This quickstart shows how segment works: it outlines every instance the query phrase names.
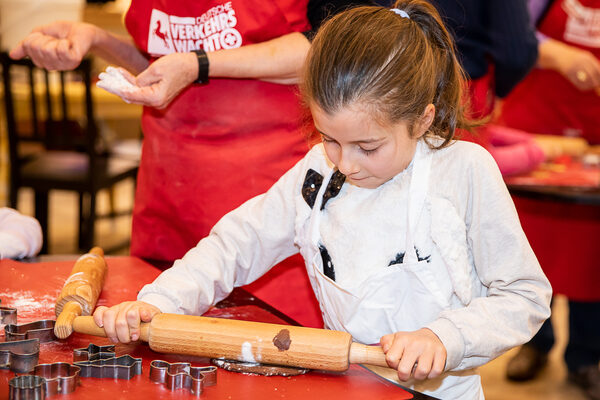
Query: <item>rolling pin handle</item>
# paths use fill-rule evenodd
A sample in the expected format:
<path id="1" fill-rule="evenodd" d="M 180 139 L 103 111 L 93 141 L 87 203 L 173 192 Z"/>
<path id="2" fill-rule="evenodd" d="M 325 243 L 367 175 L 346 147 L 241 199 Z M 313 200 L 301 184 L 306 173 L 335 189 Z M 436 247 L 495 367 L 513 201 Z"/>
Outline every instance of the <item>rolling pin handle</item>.
<path id="1" fill-rule="evenodd" d="M 81 306 L 78 302 L 74 301 L 68 301 L 63 307 L 61 312 L 58 316 L 55 325 L 54 332 L 57 337 L 61 339 L 67 338 L 73 331 L 73 322 L 75 318 L 81 315 L 83 311 Z"/>
<path id="2" fill-rule="evenodd" d="M 103 249 L 97 246 L 90 249 L 91 250 L 87 253 L 92 254 L 100 257 L 104 257 L 104 253 Z"/>
<path id="3" fill-rule="evenodd" d="M 352 342 L 350 347 L 349 356 L 349 363 L 356 363 L 373 365 L 385 367 L 389 367 L 388 366 L 384 353 L 381 346 L 370 346 L 354 342 Z"/>
<path id="4" fill-rule="evenodd" d="M 106 337 L 106 333 L 102 327 L 97 326 L 92 316 L 81 316 L 74 319 L 73 324 L 73 330 L 76 332 L 89 335 L 95 336 Z"/>

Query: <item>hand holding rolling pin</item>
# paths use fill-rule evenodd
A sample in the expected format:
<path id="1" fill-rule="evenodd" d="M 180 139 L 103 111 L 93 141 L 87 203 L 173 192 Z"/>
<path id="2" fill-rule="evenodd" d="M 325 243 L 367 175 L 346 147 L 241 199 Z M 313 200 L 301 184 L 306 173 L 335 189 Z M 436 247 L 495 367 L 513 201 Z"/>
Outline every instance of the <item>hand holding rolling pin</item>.
<path id="1" fill-rule="evenodd" d="M 386 335 L 381 338 L 381 344 L 389 366 L 397 370 L 398 376 L 401 381 L 406 381 L 412 377 L 417 380 L 430 379 L 439 376 L 444 370 L 447 354 L 446 349 L 440 339 L 430 330 L 425 327 L 416 331 L 410 332 L 398 332 Z"/>
<path id="2" fill-rule="evenodd" d="M 127 301 L 109 308 L 104 306 L 98 307 L 93 315 L 94 321 L 99 327 L 103 327 L 107 337 L 114 343 L 120 342 L 126 343 L 140 339 L 140 322 L 150 322 L 155 315 L 161 313 L 161 310 L 151 304 L 140 301 Z"/>

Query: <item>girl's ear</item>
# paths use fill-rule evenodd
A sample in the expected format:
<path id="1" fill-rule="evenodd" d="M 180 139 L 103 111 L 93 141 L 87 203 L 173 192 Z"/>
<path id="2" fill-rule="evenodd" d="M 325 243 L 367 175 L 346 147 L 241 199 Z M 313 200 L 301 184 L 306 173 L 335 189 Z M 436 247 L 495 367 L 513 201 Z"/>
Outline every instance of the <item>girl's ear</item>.
<path id="1" fill-rule="evenodd" d="M 419 138 L 425 134 L 428 130 L 433 122 L 435 115 L 435 106 L 432 104 L 428 104 L 426 107 L 424 112 L 420 118 L 416 125 L 415 134 L 416 132 L 416 138 Z"/>

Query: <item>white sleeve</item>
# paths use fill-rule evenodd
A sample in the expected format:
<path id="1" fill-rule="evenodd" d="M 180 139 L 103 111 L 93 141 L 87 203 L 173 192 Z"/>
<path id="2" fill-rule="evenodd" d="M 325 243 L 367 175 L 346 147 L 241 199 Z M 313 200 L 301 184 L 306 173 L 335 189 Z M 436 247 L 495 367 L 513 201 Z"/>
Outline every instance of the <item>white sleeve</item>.
<path id="1" fill-rule="evenodd" d="M 493 159 L 486 152 L 471 169 L 469 185 L 470 191 L 466 201 L 466 213 L 467 238 L 477 275 L 484 289 L 465 307 L 442 312 L 439 319 L 428 325 L 440 338 L 446 347 L 448 355 L 446 370 L 462 370 L 482 365 L 500 355 L 507 350 L 530 340 L 550 314 L 551 287 L 540 266 L 520 225 L 517 213 L 507 188 Z"/>
<path id="2" fill-rule="evenodd" d="M 164 312 L 192 314 L 202 314 L 212 305 L 226 297 L 235 288 L 252 282 L 264 274 L 280 261 L 299 251 L 294 245 L 296 213 L 294 199 L 294 195 L 300 191 L 304 160 L 302 160 L 290 170 L 266 193 L 249 200 L 238 208 L 225 215 L 213 228 L 208 236 L 202 240 L 181 259 L 176 261 L 172 267 L 164 272 L 151 284 L 145 286 L 138 295 L 138 299 L 155 305 Z"/>
<path id="3" fill-rule="evenodd" d="M 34 256 L 40 251 L 42 244 L 42 232 L 39 222 L 34 218 L 20 214 L 19 212 L 10 208 L 0 208 L 0 259 L 8 258 L 17 259 Z"/>

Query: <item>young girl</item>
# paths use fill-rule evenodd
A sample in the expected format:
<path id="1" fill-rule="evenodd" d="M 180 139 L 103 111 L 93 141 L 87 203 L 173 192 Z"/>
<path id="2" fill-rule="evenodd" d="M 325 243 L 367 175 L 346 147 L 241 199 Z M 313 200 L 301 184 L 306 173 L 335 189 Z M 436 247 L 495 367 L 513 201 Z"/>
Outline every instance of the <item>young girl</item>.
<path id="1" fill-rule="evenodd" d="M 221 219 L 208 236 L 138 294 L 138 301 L 98 308 L 93 317 L 113 341 L 138 340 L 140 320 L 149 321 L 158 312 L 200 314 L 230 293 L 233 288 L 254 281 L 281 260 L 299 251 L 306 261 L 306 269 L 323 314 L 326 328 L 347 331 L 360 343 L 381 343 L 390 367 L 397 369 L 399 378 L 414 389 L 445 399 L 483 399 L 480 378 L 474 369 L 511 348 L 527 341 L 549 315 L 550 288 L 520 227 L 513 204 L 493 159 L 484 149 L 472 143 L 451 141 L 456 128 L 468 125 L 461 113 L 462 72 L 454 54 L 453 43 L 434 8 L 423 0 L 403 0 L 391 10 L 378 7 L 355 8 L 330 19 L 317 34 L 306 63 L 303 93 L 324 143 L 316 146 L 266 193 L 250 200 Z"/>

